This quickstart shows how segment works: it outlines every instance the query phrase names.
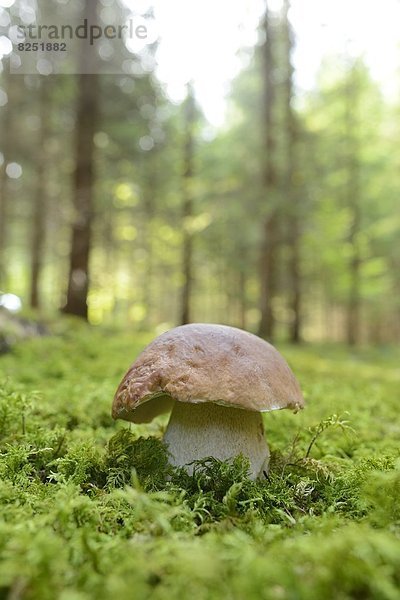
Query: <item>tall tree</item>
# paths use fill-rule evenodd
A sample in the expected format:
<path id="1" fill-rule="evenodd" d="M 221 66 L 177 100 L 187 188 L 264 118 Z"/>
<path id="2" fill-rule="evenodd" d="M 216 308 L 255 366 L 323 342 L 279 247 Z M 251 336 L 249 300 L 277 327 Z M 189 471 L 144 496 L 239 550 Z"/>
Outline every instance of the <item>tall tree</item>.
<path id="1" fill-rule="evenodd" d="M 275 318 L 273 310 L 273 303 L 277 288 L 277 269 L 279 234 L 279 219 L 277 203 L 277 194 L 278 178 L 277 167 L 275 163 L 276 145 L 274 123 L 276 104 L 276 96 L 274 72 L 276 67 L 274 27 L 272 21 L 272 16 L 267 2 L 263 24 L 265 39 L 261 49 L 262 57 L 263 101 L 264 115 L 263 119 L 264 143 L 264 151 L 262 157 L 262 181 L 265 199 L 268 205 L 267 212 L 263 226 L 263 235 L 261 251 L 261 294 L 260 301 L 261 317 L 259 325 L 259 335 L 273 340 L 275 328 Z"/>
<path id="2" fill-rule="evenodd" d="M 300 208 L 297 185 L 295 179 L 298 157 L 298 127 L 293 106 L 294 92 L 293 78 L 294 72 L 292 61 L 294 42 L 294 35 L 289 18 L 290 0 L 284 0 L 283 9 L 283 28 L 286 64 L 285 89 L 285 101 L 286 157 L 286 193 L 288 230 L 289 260 L 289 270 L 288 274 L 289 288 L 289 306 L 291 310 L 291 319 L 289 333 L 289 340 L 297 344 L 301 338 L 301 233 Z"/>
<path id="3" fill-rule="evenodd" d="M 81 71 L 77 78 L 78 88 L 76 126 L 75 166 L 73 183 L 74 205 L 74 219 L 72 227 L 72 236 L 66 305 L 62 308 L 65 313 L 75 315 L 88 320 L 88 308 L 87 301 L 89 286 L 89 263 L 92 237 L 94 172 L 94 138 L 99 108 L 99 78 L 93 59 L 93 54 L 89 52 L 82 55 Z M 97 9 L 99 0 L 93 0 L 85 3 L 85 18 L 91 23 L 95 23 L 97 19 Z"/>
<path id="4" fill-rule="evenodd" d="M 5 85 L 8 95 L 7 103 L 2 109 L 2 131 L 1 152 L 3 156 L 3 163 L 0 167 L 0 290 L 6 286 L 7 278 L 6 252 L 8 239 L 7 238 L 7 227 L 9 226 L 8 217 L 8 177 L 6 171 L 7 164 L 10 159 L 12 144 L 12 116 L 11 97 L 12 85 L 11 81 L 12 77 L 5 67 Z"/>
<path id="5" fill-rule="evenodd" d="M 40 79 L 39 105 L 40 115 L 40 124 L 38 144 L 40 151 L 36 155 L 36 189 L 34 195 L 32 229 L 31 253 L 30 294 L 30 306 L 35 309 L 39 308 L 41 304 L 40 289 L 40 281 L 43 263 L 43 256 L 45 240 L 46 211 L 47 199 L 47 191 L 46 187 L 49 155 L 47 148 L 48 146 L 50 126 L 50 90 L 51 80 L 43 76 Z"/>
<path id="6" fill-rule="evenodd" d="M 345 189 L 345 201 L 350 213 L 350 222 L 348 236 L 348 240 L 351 252 L 348 266 L 349 272 L 349 287 L 347 307 L 347 341 L 350 346 L 354 345 L 359 341 L 360 329 L 361 287 L 361 255 L 359 243 L 362 216 L 361 204 L 360 150 L 358 136 L 358 104 L 359 88 L 357 62 L 350 67 L 345 92 L 346 105 L 345 120 L 345 130 L 347 151 L 345 158 L 347 166 L 347 179 Z"/>
<path id="7" fill-rule="evenodd" d="M 182 266 L 183 282 L 181 296 L 181 324 L 189 323 L 191 319 L 191 297 L 193 278 L 193 234 L 191 226 L 191 220 L 193 216 L 193 187 L 192 183 L 193 179 L 194 129 L 196 118 L 196 109 L 193 85 L 188 83 L 187 91 L 187 95 L 184 105 L 184 148 L 183 171 L 183 206 L 182 210 L 183 228 L 182 257 Z"/>

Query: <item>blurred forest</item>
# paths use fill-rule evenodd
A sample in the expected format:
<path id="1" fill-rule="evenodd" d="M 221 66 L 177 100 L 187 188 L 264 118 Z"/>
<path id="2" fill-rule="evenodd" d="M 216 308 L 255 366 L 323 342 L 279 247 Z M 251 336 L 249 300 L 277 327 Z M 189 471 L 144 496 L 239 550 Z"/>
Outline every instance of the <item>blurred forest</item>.
<path id="1" fill-rule="evenodd" d="M 289 20 L 290 2 L 285 0 L 280 11 L 266 10 L 259 26 L 259 44 L 243 51 L 243 69 L 231 84 L 227 122 L 215 132 L 208 123 L 196 99 L 195 85 L 188 83 L 186 100 L 180 104 L 172 102 L 156 75 L 156 42 L 138 55 L 130 55 L 130 70 L 124 75 L 10 75 L 6 55 L 0 77 L 0 291 L 21 297 L 25 306 L 46 315 L 60 310 L 87 319 L 91 324 L 118 323 L 144 330 L 194 321 L 220 322 L 250 329 L 269 339 L 284 338 L 294 342 L 329 340 L 349 343 L 392 343 L 400 338 L 400 224 L 399 201 L 400 171 L 400 104 L 388 101 L 361 57 L 345 51 L 323 59 L 315 89 L 298 96 L 292 59 L 296 37 Z M 89 4 L 92 11 L 101 3 L 97 0 Z"/>

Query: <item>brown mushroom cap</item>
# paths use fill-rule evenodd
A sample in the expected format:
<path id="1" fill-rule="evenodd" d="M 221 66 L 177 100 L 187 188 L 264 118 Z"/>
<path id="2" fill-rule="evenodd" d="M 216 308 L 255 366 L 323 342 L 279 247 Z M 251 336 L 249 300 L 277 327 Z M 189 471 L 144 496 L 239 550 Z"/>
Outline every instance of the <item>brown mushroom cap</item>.
<path id="1" fill-rule="evenodd" d="M 212 402 L 222 405 L 254 411 L 264 412 L 286 408 L 297 410 L 304 407 L 304 400 L 297 380 L 283 357 L 271 344 L 252 334 L 237 328 L 212 324 L 190 324 L 177 327 L 160 335 L 147 346 L 128 370 L 118 388 L 113 401 L 112 416 L 137 423 L 149 422 L 157 415 L 168 411 L 176 400 L 189 403 Z"/>

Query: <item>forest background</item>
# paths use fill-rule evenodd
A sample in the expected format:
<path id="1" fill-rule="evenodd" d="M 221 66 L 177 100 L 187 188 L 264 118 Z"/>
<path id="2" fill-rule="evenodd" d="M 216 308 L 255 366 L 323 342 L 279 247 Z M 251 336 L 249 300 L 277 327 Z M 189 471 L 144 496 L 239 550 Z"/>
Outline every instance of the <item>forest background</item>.
<path id="1" fill-rule="evenodd" d="M 60 309 L 98 324 L 116 323 L 147 331 L 192 321 L 221 322 L 249 329 L 269 339 L 284 338 L 294 342 L 332 340 L 350 344 L 394 342 L 400 338 L 400 313 L 399 114 L 397 61 L 385 81 L 374 73 L 370 52 L 378 47 L 382 32 L 363 49 L 360 39 L 367 24 L 349 32 L 345 13 L 340 34 L 329 21 L 314 31 L 316 43 L 332 27 L 339 43 L 322 56 L 315 45 L 314 72 L 300 51 L 304 48 L 304 22 L 311 8 L 287 1 L 258 5 L 258 28 L 252 27 L 253 45 L 238 49 L 236 74 L 226 88 L 225 99 L 215 97 L 212 53 L 204 51 L 205 71 L 209 66 L 210 78 L 196 81 L 196 72 L 179 72 L 179 61 L 166 82 L 162 70 L 171 42 L 161 36 L 138 52 L 103 53 L 102 61 L 112 63 L 119 74 L 9 74 L 10 47 L 2 36 L 0 176 L 0 291 L 20 297 L 24 306 L 48 315 Z M 97 19 L 109 19 L 113 8 L 129 16 L 135 7 L 125 0 L 120 4 L 97 0 L 80 8 L 97 12 Z M 138 3 L 141 17 L 157 21 L 158 4 Z M 10 14 L 18 17 L 19 3 L 3 0 L 1 14 L 3 25 Z M 181 47 L 179 52 L 198 65 L 200 47 Z M 223 118 L 216 125 L 208 116 L 224 101 Z M 55 15 L 67 10 L 64 2 L 52 2 Z M 235 24 L 237 31 L 250 26 L 253 22 Z M 180 84 L 180 98 L 170 92 Z M 218 42 L 225 44 L 222 25 Z M 307 48 L 313 53 L 313 37 Z M 386 90 L 389 78 L 393 93 Z"/>

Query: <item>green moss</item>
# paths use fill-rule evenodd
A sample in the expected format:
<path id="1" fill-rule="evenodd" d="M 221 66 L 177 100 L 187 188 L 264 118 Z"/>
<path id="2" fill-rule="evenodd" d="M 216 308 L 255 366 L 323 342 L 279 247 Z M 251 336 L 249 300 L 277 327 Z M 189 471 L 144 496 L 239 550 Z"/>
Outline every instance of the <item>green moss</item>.
<path id="1" fill-rule="evenodd" d="M 161 440 L 165 417 L 143 427 L 112 422 L 109 411 L 114 390 L 127 367 L 127 355 L 133 359 L 148 339 L 76 326 L 71 329 L 61 325 L 57 336 L 22 343 L 13 354 L 0 358 L 0 597 L 38 600 L 168 598 L 330 599 L 371 598 L 397 600 L 400 583 L 400 498 L 398 397 L 400 392 L 399 355 L 397 351 L 364 351 L 350 355 L 340 347 L 289 349 L 283 350 L 300 379 L 307 399 L 307 409 L 296 416 L 286 411 L 265 415 L 265 425 L 272 452 L 270 473 L 265 480 L 250 481 L 247 461 L 241 456 L 226 464 L 211 457 L 195 463 L 194 476 L 168 466 L 168 454 Z"/>

